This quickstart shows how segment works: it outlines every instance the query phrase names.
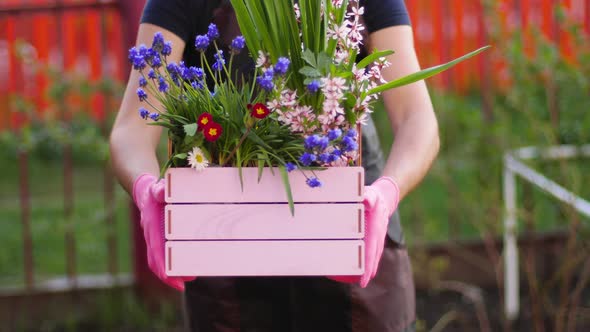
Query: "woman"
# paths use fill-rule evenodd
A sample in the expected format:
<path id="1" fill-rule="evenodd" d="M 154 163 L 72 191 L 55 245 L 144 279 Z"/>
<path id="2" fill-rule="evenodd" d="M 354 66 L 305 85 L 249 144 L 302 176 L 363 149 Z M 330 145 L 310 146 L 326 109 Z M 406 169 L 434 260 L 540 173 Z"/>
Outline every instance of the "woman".
<path id="1" fill-rule="evenodd" d="M 168 278 L 164 271 L 163 239 L 160 229 L 163 213 L 163 186 L 157 179 L 159 168 L 155 152 L 161 133 L 160 127 L 146 125 L 136 114 L 140 105 L 135 92 L 139 74 L 133 71 L 131 75 L 111 136 L 111 150 L 114 169 L 122 185 L 133 197 L 141 213 L 141 221 L 148 250 L 148 262 L 152 271 L 164 282 L 177 289 L 185 291 L 186 309 L 192 331 L 339 331 L 364 332 L 413 331 L 415 318 L 415 298 L 409 259 L 405 247 L 396 209 L 398 203 L 422 180 L 438 152 L 439 143 L 437 123 L 425 83 L 420 82 L 385 92 L 383 97 L 395 139 L 387 161 L 383 161 L 373 122 L 363 128 L 363 159 L 367 183 L 365 201 L 368 223 L 378 230 L 376 236 L 381 255 L 377 255 L 378 271 L 365 288 L 344 278 L 306 277 L 197 278 Z M 229 40 L 239 33 L 228 4 L 218 0 L 147 0 L 137 38 L 137 44 L 150 44 L 154 33 L 159 31 L 174 45 L 168 60 L 177 62 L 183 60 L 189 65 L 196 64 L 196 53 L 191 46 L 196 35 L 206 33 L 208 24 L 215 18 L 222 32 L 222 40 Z M 369 34 L 366 42 L 370 48 L 395 50 L 388 60 L 394 64 L 383 72 L 384 79 L 390 80 L 419 70 L 408 13 L 402 0 L 367 0 L 360 3 L 365 7 L 364 21 Z"/>

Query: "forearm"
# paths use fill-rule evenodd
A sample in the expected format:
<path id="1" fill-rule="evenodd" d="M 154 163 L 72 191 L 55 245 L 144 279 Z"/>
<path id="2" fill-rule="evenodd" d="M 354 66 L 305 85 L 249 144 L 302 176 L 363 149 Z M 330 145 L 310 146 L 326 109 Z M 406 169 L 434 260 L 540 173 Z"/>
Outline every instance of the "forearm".
<path id="1" fill-rule="evenodd" d="M 115 175 L 125 190 L 132 196 L 133 184 L 139 175 L 146 173 L 158 175 L 160 170 L 158 162 L 153 144 L 146 142 L 145 138 L 141 135 L 133 134 L 132 128 L 119 127 L 112 131 L 110 142 L 110 146 L 112 165 Z"/>
<path id="2" fill-rule="evenodd" d="M 438 153 L 440 144 L 439 139 L 437 123 L 433 113 L 426 111 L 412 112 L 397 128 L 395 135 L 395 139 L 389 154 L 383 173 L 383 175 L 392 177 L 398 184 L 400 191 L 400 199 L 404 197 L 418 185 L 426 175 Z"/>

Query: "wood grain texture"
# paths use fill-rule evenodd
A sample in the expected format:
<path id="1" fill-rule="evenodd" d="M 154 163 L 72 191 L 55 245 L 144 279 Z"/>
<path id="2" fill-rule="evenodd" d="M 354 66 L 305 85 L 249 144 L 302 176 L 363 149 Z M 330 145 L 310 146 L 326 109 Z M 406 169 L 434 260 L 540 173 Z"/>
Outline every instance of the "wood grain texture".
<path id="1" fill-rule="evenodd" d="M 300 239 L 361 239 L 364 235 L 364 205 L 360 203 L 346 203 L 344 204 L 297 204 L 295 208 L 295 215 L 291 216 L 287 204 L 170 204 L 166 206 L 166 223 L 167 227 L 166 240 L 211 240 Z"/>
<path id="2" fill-rule="evenodd" d="M 168 241 L 166 244 L 167 276 L 318 276 L 341 275 L 361 275 L 363 271 L 364 244 L 362 240 L 327 240 L 303 241 L 296 240 L 292 241 Z M 170 259 L 175 263 L 170 265 Z"/>
<path id="3" fill-rule="evenodd" d="M 260 182 L 258 182 L 258 168 L 243 168 L 243 191 L 240 185 L 240 178 L 237 168 L 230 167 L 216 168 L 211 167 L 201 172 L 188 168 L 172 168 L 168 170 L 165 178 L 167 182 L 165 195 L 167 203 L 287 203 L 287 195 L 278 169 L 274 169 L 274 175 L 269 168 L 265 168 Z M 302 203 L 339 202 L 361 202 L 363 197 L 364 181 L 364 169 L 360 167 L 333 167 L 313 172 L 306 171 L 307 176 L 316 176 L 323 182 L 323 186 L 318 188 L 310 188 L 306 183 L 306 176 L 298 171 L 289 173 L 289 177 L 294 201 Z"/>

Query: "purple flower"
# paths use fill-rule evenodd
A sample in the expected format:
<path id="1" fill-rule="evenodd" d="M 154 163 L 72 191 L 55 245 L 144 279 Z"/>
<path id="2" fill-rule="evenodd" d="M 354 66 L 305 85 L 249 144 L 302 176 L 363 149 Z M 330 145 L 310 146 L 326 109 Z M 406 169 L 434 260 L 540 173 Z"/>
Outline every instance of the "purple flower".
<path id="1" fill-rule="evenodd" d="M 139 110 L 139 114 L 141 118 L 145 120 L 149 115 L 149 111 L 146 109 L 142 107 Z"/>
<path id="2" fill-rule="evenodd" d="M 284 57 L 280 57 L 277 62 L 274 68 L 275 72 L 279 75 L 285 75 L 289 69 L 290 61 L 289 59 Z"/>
<path id="3" fill-rule="evenodd" d="M 271 79 L 274 78 L 275 72 L 273 68 L 271 67 L 272 68 L 267 68 L 265 72 L 263 73 L 263 77 L 264 76 Z"/>
<path id="4" fill-rule="evenodd" d="M 203 52 L 209 47 L 210 41 L 209 37 L 206 35 L 198 35 L 195 40 L 195 47 L 198 51 Z"/>
<path id="5" fill-rule="evenodd" d="M 311 93 L 315 93 L 319 90 L 320 86 L 320 82 L 316 80 L 313 80 L 312 82 L 307 85 L 307 90 Z"/>
<path id="6" fill-rule="evenodd" d="M 192 81 L 195 80 L 202 80 L 204 76 L 204 71 L 200 68 L 192 66 L 191 67 L 185 68 L 182 75 L 183 79 Z"/>
<path id="7" fill-rule="evenodd" d="M 342 135 L 342 131 L 340 129 L 336 128 L 337 129 L 330 130 L 328 133 L 328 137 L 330 141 L 333 141 L 337 139 Z"/>
<path id="8" fill-rule="evenodd" d="M 313 188 L 317 187 L 321 187 L 322 185 L 321 181 L 315 177 L 311 177 L 313 178 L 308 178 L 306 182 L 309 187 Z"/>
<path id="9" fill-rule="evenodd" d="M 291 172 L 297 169 L 297 166 L 293 163 L 289 162 L 284 166 L 286 166 L 286 170 L 289 172 Z"/>
<path id="10" fill-rule="evenodd" d="M 357 135 L 357 131 L 354 129 L 350 129 L 346 134 L 347 137 L 351 137 L 355 138 Z"/>
<path id="11" fill-rule="evenodd" d="M 166 41 L 168 42 L 165 42 L 163 47 L 161 53 L 163 56 L 169 56 L 171 54 L 172 48 L 172 43 L 170 41 Z"/>
<path id="12" fill-rule="evenodd" d="M 328 146 L 329 142 L 329 139 L 326 137 L 320 137 L 319 141 L 318 142 L 318 147 L 321 151 L 325 150 Z"/>
<path id="13" fill-rule="evenodd" d="M 162 66 L 162 61 L 160 57 L 161 56 L 156 56 L 151 59 L 151 66 L 154 68 L 158 68 Z"/>
<path id="14" fill-rule="evenodd" d="M 154 113 L 156 112 L 152 113 L 149 115 L 150 119 L 152 119 L 154 121 L 158 121 L 158 120 L 160 116 L 160 114 L 158 113 Z"/>
<path id="15" fill-rule="evenodd" d="M 352 137 L 348 136 L 347 136 L 342 139 L 342 146 L 343 150 L 347 152 L 351 152 L 356 150 L 358 149 L 358 145 L 355 140 Z"/>
<path id="16" fill-rule="evenodd" d="M 199 90 L 204 88 L 203 84 L 201 82 L 197 81 L 193 81 L 192 80 L 191 85 L 194 89 L 198 89 Z"/>
<path id="17" fill-rule="evenodd" d="M 223 51 L 221 50 L 219 50 L 215 55 L 216 62 L 213 64 L 212 69 L 216 71 L 220 71 L 222 70 L 224 65 L 225 65 L 225 60 L 223 56 Z"/>
<path id="18" fill-rule="evenodd" d="M 230 47 L 235 54 L 239 53 L 245 46 L 245 38 L 242 36 L 237 36 L 237 37 L 233 39 Z"/>
<path id="19" fill-rule="evenodd" d="M 212 23 L 208 26 L 208 30 L 207 35 L 208 36 L 210 40 L 214 40 L 218 38 L 220 36 L 219 33 L 218 27 L 214 24 Z"/>
<path id="20" fill-rule="evenodd" d="M 137 94 L 139 98 L 140 101 L 143 101 L 147 99 L 148 97 L 147 93 L 141 88 L 138 88 L 137 90 Z"/>
<path id="21" fill-rule="evenodd" d="M 146 79 L 142 76 L 139 79 L 139 86 L 141 87 L 145 87 L 147 84 L 148 83 Z"/>
<path id="22" fill-rule="evenodd" d="M 299 161 L 305 166 L 310 166 L 313 162 L 317 160 L 317 158 L 315 154 L 305 152 L 300 158 Z"/>
<path id="23" fill-rule="evenodd" d="M 304 141 L 304 146 L 306 150 L 311 150 L 319 146 L 320 145 L 321 137 L 318 135 L 311 135 L 307 137 L 306 137 Z"/>
<path id="24" fill-rule="evenodd" d="M 136 70 L 140 70 L 144 69 L 147 65 L 144 54 L 142 54 L 138 48 L 134 47 L 129 50 L 128 60 L 132 63 L 134 69 Z"/>
<path id="25" fill-rule="evenodd" d="M 160 76 L 159 79 L 159 85 L 158 87 L 159 91 L 164 93 L 168 92 L 169 86 L 164 78 L 165 77 Z"/>
<path id="26" fill-rule="evenodd" d="M 319 157 L 320 161 L 323 163 L 329 163 L 330 161 L 331 154 L 327 153 L 322 153 Z"/>
<path id="27" fill-rule="evenodd" d="M 156 32 L 154 35 L 154 37 L 152 45 L 152 49 L 156 51 L 156 52 L 160 52 L 164 47 L 164 42 L 165 44 L 164 38 L 161 32 Z"/>
<path id="28" fill-rule="evenodd" d="M 272 91 L 274 89 L 274 85 L 272 77 L 269 77 L 265 75 L 262 75 L 257 77 L 257 84 L 264 90 L 268 92 Z"/>
<path id="29" fill-rule="evenodd" d="M 342 155 L 342 154 L 341 150 L 335 149 L 330 155 L 328 162 L 331 163 L 337 161 Z"/>
<path id="30" fill-rule="evenodd" d="M 154 69 L 150 69 L 148 73 L 148 78 L 152 79 L 156 79 L 157 77 L 155 72 Z"/>

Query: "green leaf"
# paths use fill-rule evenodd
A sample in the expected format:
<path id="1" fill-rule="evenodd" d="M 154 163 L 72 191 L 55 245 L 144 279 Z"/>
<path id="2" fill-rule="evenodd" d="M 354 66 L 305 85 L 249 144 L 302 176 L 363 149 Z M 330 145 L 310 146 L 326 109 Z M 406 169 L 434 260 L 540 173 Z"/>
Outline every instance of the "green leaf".
<path id="1" fill-rule="evenodd" d="M 299 72 L 301 74 L 308 77 L 320 77 L 321 75 L 320 71 L 314 68 L 309 66 L 305 66 L 300 69 Z"/>
<path id="2" fill-rule="evenodd" d="M 444 71 L 454 66 L 459 63 L 472 57 L 490 48 L 492 46 L 486 46 L 474 51 L 469 53 L 448 63 L 425 69 L 398 79 L 387 83 L 372 89 L 367 93 L 370 95 L 380 93 L 384 91 L 406 85 L 431 77 Z"/>
<path id="3" fill-rule="evenodd" d="M 364 68 L 378 59 L 382 57 L 385 57 L 395 53 L 394 52 L 394 51 L 389 50 L 385 51 L 377 51 L 375 50 L 374 52 L 366 57 L 357 64 L 357 68 L 361 69 Z"/>
<path id="4" fill-rule="evenodd" d="M 302 54 L 302 59 L 312 67 L 317 67 L 317 65 L 314 53 L 308 48 Z"/>
<path id="5" fill-rule="evenodd" d="M 179 153 L 181 154 L 176 154 L 173 158 L 177 159 L 181 159 L 183 160 L 187 158 L 187 153 Z"/>
<path id="6" fill-rule="evenodd" d="M 183 126 L 185 132 L 187 136 L 193 137 L 196 134 L 197 130 L 197 123 L 191 123 L 193 124 L 188 124 Z"/>
<path id="7" fill-rule="evenodd" d="M 294 216 L 295 211 L 294 210 L 294 203 L 289 179 L 287 170 L 286 170 L 285 166 L 281 165 L 280 167 L 279 165 L 279 169 L 283 182 L 287 196 L 290 211 L 292 216 Z"/>
<path id="8" fill-rule="evenodd" d="M 330 65 L 332 64 L 332 60 L 331 59 L 325 52 L 321 52 L 318 56 L 318 64 L 316 67 L 321 73 L 326 74 L 327 74 L 330 69 Z"/>

